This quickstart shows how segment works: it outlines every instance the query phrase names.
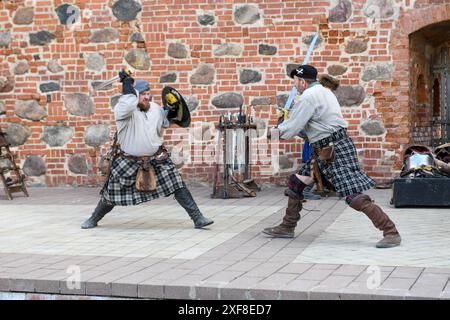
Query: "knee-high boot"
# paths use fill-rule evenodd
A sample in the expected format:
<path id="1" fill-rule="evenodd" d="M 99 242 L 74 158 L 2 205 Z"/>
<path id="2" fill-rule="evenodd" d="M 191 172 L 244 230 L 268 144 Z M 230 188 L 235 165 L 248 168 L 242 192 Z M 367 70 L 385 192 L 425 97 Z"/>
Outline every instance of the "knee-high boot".
<path id="1" fill-rule="evenodd" d="M 206 226 L 210 225 L 214 223 L 214 221 L 203 216 L 192 196 L 189 190 L 185 187 L 176 190 L 174 196 L 178 203 L 186 210 L 190 217 L 193 221 L 196 228 L 202 228 Z"/>
<path id="2" fill-rule="evenodd" d="M 288 205 L 286 209 L 286 212 L 280 225 L 274 227 L 264 228 L 263 233 L 274 237 L 283 238 L 293 238 L 295 229 L 297 224 L 301 217 L 300 212 L 302 209 L 302 199 L 298 197 L 289 196 L 288 201 Z"/>
<path id="3" fill-rule="evenodd" d="M 378 248 L 388 248 L 398 246 L 401 242 L 401 238 L 399 233 L 395 226 L 394 222 L 387 215 L 379 206 L 374 203 L 368 195 L 361 194 L 357 196 L 351 201 L 349 205 L 355 210 L 363 212 L 372 222 L 375 227 L 382 231 L 384 238 L 377 243 L 376 246 Z"/>
<path id="4" fill-rule="evenodd" d="M 90 218 L 85 221 L 81 226 L 82 229 L 87 229 L 96 227 L 98 222 L 108 213 L 114 208 L 114 205 L 110 205 L 105 202 L 101 199 L 100 199 L 95 209 Z"/>

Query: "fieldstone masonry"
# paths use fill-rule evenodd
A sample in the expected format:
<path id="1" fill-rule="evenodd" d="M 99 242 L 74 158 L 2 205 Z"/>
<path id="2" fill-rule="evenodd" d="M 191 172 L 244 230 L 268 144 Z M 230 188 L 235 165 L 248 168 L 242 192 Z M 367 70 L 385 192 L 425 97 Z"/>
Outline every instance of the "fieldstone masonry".
<path id="1" fill-rule="evenodd" d="M 84 138 L 86 145 L 94 147 L 98 147 L 102 145 L 109 140 L 110 129 L 108 125 L 100 124 L 96 125 L 92 125 L 86 128 L 85 136 Z"/>
<path id="2" fill-rule="evenodd" d="M 23 165 L 23 170 L 26 175 L 31 176 L 40 176 L 45 174 L 47 169 L 46 166 L 44 159 L 40 156 L 31 156 L 27 157 Z"/>
<path id="3" fill-rule="evenodd" d="M 34 100 L 29 100 L 25 101 L 23 100 L 19 100 L 17 101 L 16 102 L 15 113 L 18 117 L 34 121 L 38 121 L 41 120 L 47 116 L 47 111 Z"/>
<path id="4" fill-rule="evenodd" d="M 335 93 L 342 107 L 342 113 L 349 122 L 349 135 L 356 138 L 357 148 L 367 150 L 361 158 L 362 167 L 376 180 L 387 180 L 398 173 L 402 151 L 412 140 L 410 119 L 416 114 L 428 114 L 430 97 L 417 110 L 411 107 L 417 99 L 411 92 L 418 82 L 415 72 L 423 72 L 426 88 L 432 88 L 428 65 L 420 62 L 426 58 L 427 41 L 433 38 L 449 42 L 444 33 L 426 38 L 423 44 L 410 45 L 410 39 L 415 33 L 429 26 L 450 20 L 450 0 L 418 0 L 414 1 L 368 0 L 357 1 L 339 0 L 320 3 L 300 1 L 267 1 L 235 3 L 223 1 L 185 1 L 182 6 L 173 2 L 162 5 L 152 0 L 113 0 L 99 5 L 98 1 L 73 2 L 41 0 L 38 7 L 31 1 L 0 1 L 0 115 L 0 123 L 7 133 L 22 164 L 32 155 L 39 155 L 40 160 L 27 160 L 46 164 L 45 183 L 50 186 L 61 184 L 101 184 L 104 179 L 88 166 L 98 162 L 109 146 L 109 134 L 115 130 L 113 109 L 121 92 L 119 83 L 93 93 L 92 87 L 117 75 L 117 71 L 126 66 L 132 68 L 136 77 L 150 80 L 154 102 L 161 104 L 160 90 L 168 83 L 181 92 L 193 113 L 192 122 L 215 123 L 222 112 L 236 112 L 241 105 L 248 107 L 259 124 L 269 127 L 276 125 L 275 106 L 283 106 L 293 85 L 288 73 L 301 63 L 315 32 L 320 30 L 320 38 L 309 62 L 318 68 L 319 74 L 330 74 L 340 81 L 341 86 Z M 301 145 L 297 139 L 281 140 L 278 145 L 283 168 L 295 170 L 301 153 Z M 185 180 L 212 181 L 214 166 L 209 164 L 192 164 L 187 162 L 180 168 Z M 284 183 L 284 174 L 273 175 L 271 167 L 258 164 L 252 172 L 258 183 Z M 178 143 L 182 134 L 174 127 L 166 131 L 165 139 L 169 148 Z M 273 146 L 268 140 L 267 155 Z"/>
<path id="5" fill-rule="evenodd" d="M 45 127 L 42 136 L 41 140 L 51 147 L 61 147 L 71 140 L 74 134 L 74 130 L 66 125 L 59 125 L 55 126 Z"/>

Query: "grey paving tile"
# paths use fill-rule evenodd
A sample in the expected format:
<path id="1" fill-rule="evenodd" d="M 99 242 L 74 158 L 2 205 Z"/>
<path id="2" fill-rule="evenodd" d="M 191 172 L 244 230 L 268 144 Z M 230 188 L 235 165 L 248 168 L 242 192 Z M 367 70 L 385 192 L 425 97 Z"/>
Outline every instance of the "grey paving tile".
<path id="1" fill-rule="evenodd" d="M 290 282 L 298 277 L 298 275 L 296 274 L 280 273 L 277 273 L 273 274 L 268 277 L 264 278 L 261 282 L 262 285 L 269 284 L 274 284 L 279 286 L 283 286 L 285 284 Z"/>
<path id="2" fill-rule="evenodd" d="M 338 289 L 342 289 L 348 286 L 355 278 L 355 276 L 345 276 L 335 275 L 331 275 L 322 281 L 321 280 L 319 287 L 322 287 L 330 289 L 333 288 Z"/>
<path id="3" fill-rule="evenodd" d="M 335 289 L 331 288 L 321 287 L 317 286 L 319 287 L 312 288 L 308 294 L 308 295 L 309 300 L 340 300 L 340 292 L 337 292 Z"/>
<path id="4" fill-rule="evenodd" d="M 309 298 L 309 293 L 305 291 L 298 291 L 284 290 L 280 290 L 280 300 L 308 300 Z"/>
<path id="5" fill-rule="evenodd" d="M 251 270 L 261 264 L 261 262 L 259 261 L 249 261 L 245 260 L 247 261 L 241 261 L 236 263 L 232 265 L 227 267 L 226 271 L 241 271 L 246 272 Z"/>
<path id="6" fill-rule="evenodd" d="M 88 295 L 107 296 L 111 296 L 112 294 L 112 285 L 111 283 L 97 282 L 87 282 L 86 285 L 86 294 Z"/>
<path id="7" fill-rule="evenodd" d="M 391 274 L 390 277 L 401 278 L 410 278 L 417 279 L 422 272 L 423 272 L 424 268 L 412 267 L 396 267 Z"/>
<path id="8" fill-rule="evenodd" d="M 333 271 L 332 275 L 349 276 L 359 276 L 365 269 L 366 271 L 367 266 L 361 265 L 343 265 Z"/>
<path id="9" fill-rule="evenodd" d="M 159 280 L 153 279 L 150 281 L 148 281 L 144 284 L 142 283 L 138 285 L 138 296 L 139 298 L 160 299 L 164 299 L 165 295 L 164 292 L 166 281 L 164 280 Z"/>
<path id="10" fill-rule="evenodd" d="M 425 287 L 415 287 L 417 288 L 412 288 L 408 293 L 409 295 L 404 299 L 409 300 L 418 300 L 416 299 L 422 300 L 435 299 L 439 299 L 443 291 L 435 288 Z"/>
<path id="11" fill-rule="evenodd" d="M 33 280 L 29 279 L 10 279 L 9 282 L 9 289 L 10 291 L 21 292 L 34 292 L 34 284 Z"/>
<path id="12" fill-rule="evenodd" d="M 279 270 L 280 273 L 286 273 L 301 274 L 310 269 L 314 264 L 310 263 L 290 263 L 288 264 Z"/>
<path id="13" fill-rule="evenodd" d="M 123 297 L 136 298 L 138 297 L 138 293 L 137 284 L 117 283 L 112 283 L 112 296 Z"/>
<path id="14" fill-rule="evenodd" d="M 10 288 L 9 283 L 9 279 L 5 278 L 0 278 L 0 291 L 9 291 Z"/>
<path id="15" fill-rule="evenodd" d="M 371 295 L 371 299 L 376 300 L 405 300 L 408 295 L 409 294 L 407 289 L 381 289 L 381 288 L 376 290 L 375 294 Z"/>
<path id="16" fill-rule="evenodd" d="M 415 278 L 399 278 L 393 277 L 392 275 L 384 281 L 381 286 L 380 289 L 399 289 L 408 290 L 412 287 L 416 280 Z"/>
<path id="17" fill-rule="evenodd" d="M 279 291 L 279 287 L 276 285 L 269 285 L 265 284 L 263 285 L 260 283 L 255 286 L 255 287 L 248 289 L 248 296 L 250 300 L 278 300 L 282 297 Z"/>
<path id="18" fill-rule="evenodd" d="M 333 269 L 316 269 L 310 268 L 310 269 L 303 273 L 298 277 L 298 279 L 307 280 L 317 280 L 321 281 L 327 278 L 333 271 Z"/>
<path id="19" fill-rule="evenodd" d="M 191 273 L 191 270 L 174 268 L 176 269 L 172 269 L 165 272 L 162 272 L 154 276 L 154 278 L 164 280 L 172 280 L 177 279 Z"/>
<path id="20" fill-rule="evenodd" d="M 246 276 L 262 277 L 266 277 L 276 272 L 280 269 L 284 267 L 287 263 L 261 263 L 261 264 L 246 273 Z"/>
<path id="21" fill-rule="evenodd" d="M 56 280 L 39 280 L 35 279 L 37 280 L 33 280 L 34 284 L 35 292 L 40 293 L 56 294 L 60 293 L 60 282 Z"/>
<path id="22" fill-rule="evenodd" d="M 291 291 L 301 291 L 308 292 L 313 288 L 319 285 L 320 281 L 316 280 L 297 279 L 288 283 L 281 288 L 282 290 Z"/>
<path id="23" fill-rule="evenodd" d="M 84 282 L 77 283 L 70 281 L 59 281 L 59 285 L 60 291 L 61 294 L 74 295 L 86 295 L 86 283 Z"/>
<path id="24" fill-rule="evenodd" d="M 196 299 L 196 287 L 202 285 L 203 276 L 195 275 L 188 275 L 170 282 L 164 286 L 164 295 L 165 299 Z"/>

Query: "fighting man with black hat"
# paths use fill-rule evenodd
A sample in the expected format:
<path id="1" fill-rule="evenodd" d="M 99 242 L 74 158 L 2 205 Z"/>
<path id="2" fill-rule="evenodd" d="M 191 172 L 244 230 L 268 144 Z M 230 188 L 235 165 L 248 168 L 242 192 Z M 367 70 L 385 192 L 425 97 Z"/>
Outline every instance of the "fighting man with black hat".
<path id="1" fill-rule="evenodd" d="M 189 126 L 190 118 L 187 106 L 182 96 L 173 88 L 163 89 L 163 97 L 164 109 L 152 101 L 149 83 L 145 80 L 134 80 L 130 75 L 122 71 L 119 75 L 123 86 L 123 93 L 114 109 L 117 131 L 117 141 L 120 147 L 119 153 L 112 162 L 110 172 L 104 187 L 101 191 L 101 198 L 91 217 L 82 224 L 83 229 L 95 228 L 101 219 L 117 205 L 124 206 L 135 205 L 161 197 L 166 197 L 172 194 L 178 202 L 187 212 L 194 223 L 195 228 L 202 228 L 212 224 L 212 220 L 204 217 L 182 179 L 163 144 L 160 132 L 163 127 L 168 127 L 172 122 L 184 127 Z"/>
<path id="2" fill-rule="evenodd" d="M 264 229 L 263 233 L 274 237 L 287 238 L 292 238 L 302 209 L 303 189 L 314 180 L 311 176 L 311 162 L 315 161 L 323 180 L 334 188 L 339 195 L 346 198 L 347 204 L 354 209 L 362 212 L 371 220 L 375 227 L 383 231 L 383 238 L 375 246 L 379 248 L 386 248 L 398 246 L 401 242 L 401 237 L 394 224 L 384 211 L 367 195 L 361 193 L 374 186 L 375 182 L 362 171 L 359 165 L 356 149 L 351 138 L 347 134 L 348 123 L 343 119 L 338 100 L 331 90 L 321 85 L 317 80 L 317 70 L 311 65 L 302 65 L 290 73 L 301 96 L 297 104 L 291 111 L 288 119 L 277 126 L 280 132 L 280 138 L 288 139 L 304 131 L 313 149 L 313 156 L 306 165 L 302 166 L 299 172 L 289 177 L 287 194 L 289 198 L 286 213 L 281 224 L 277 226 Z"/>

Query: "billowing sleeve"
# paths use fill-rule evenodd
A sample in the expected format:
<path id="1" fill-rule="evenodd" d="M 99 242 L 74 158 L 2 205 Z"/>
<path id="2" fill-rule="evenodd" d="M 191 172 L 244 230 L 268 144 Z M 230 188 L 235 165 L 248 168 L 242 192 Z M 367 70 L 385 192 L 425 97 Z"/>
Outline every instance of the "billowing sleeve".
<path id="1" fill-rule="evenodd" d="M 114 112 L 116 120 L 123 120 L 129 118 L 133 113 L 136 109 L 138 104 L 138 97 L 132 94 L 125 94 L 127 95 L 122 95 L 119 99 L 117 104 L 114 109 Z"/>
<path id="2" fill-rule="evenodd" d="M 315 110 L 314 109 L 307 99 L 303 98 L 304 99 L 300 99 L 296 106 L 290 112 L 288 120 L 286 120 L 279 125 L 278 128 L 280 131 L 280 138 L 285 139 L 291 138 L 298 135 L 303 130 L 304 130 L 306 125 L 313 115 Z"/>

